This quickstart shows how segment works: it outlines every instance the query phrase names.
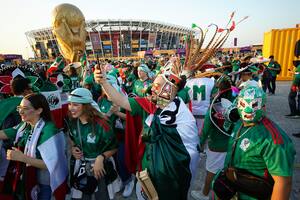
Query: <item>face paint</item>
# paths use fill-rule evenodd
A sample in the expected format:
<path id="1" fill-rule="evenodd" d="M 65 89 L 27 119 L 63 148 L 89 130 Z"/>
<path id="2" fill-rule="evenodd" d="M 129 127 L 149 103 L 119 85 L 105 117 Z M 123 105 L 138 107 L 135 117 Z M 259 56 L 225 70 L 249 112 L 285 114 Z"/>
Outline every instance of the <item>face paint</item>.
<path id="1" fill-rule="evenodd" d="M 265 114 L 265 94 L 262 90 L 261 88 L 255 87 L 247 87 L 241 91 L 238 97 L 237 106 L 239 114 L 243 121 L 247 123 L 254 123 L 260 121 Z"/>

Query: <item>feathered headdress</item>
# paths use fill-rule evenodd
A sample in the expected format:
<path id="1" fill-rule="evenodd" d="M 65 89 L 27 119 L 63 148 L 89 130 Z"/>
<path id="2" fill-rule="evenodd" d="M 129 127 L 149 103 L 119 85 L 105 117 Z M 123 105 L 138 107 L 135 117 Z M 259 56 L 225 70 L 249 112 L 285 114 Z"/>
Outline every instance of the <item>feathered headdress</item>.
<path id="1" fill-rule="evenodd" d="M 229 20 L 225 28 L 220 28 L 215 24 L 211 24 L 204 30 L 195 24 L 192 24 L 192 28 L 197 28 L 200 32 L 200 38 L 195 38 L 193 34 L 191 34 L 185 37 L 186 49 L 186 56 L 185 61 L 183 67 L 180 63 L 179 58 L 172 58 L 168 61 L 164 67 L 163 74 L 170 82 L 175 83 L 177 82 L 179 78 L 183 71 L 188 72 L 192 72 L 203 69 L 203 67 L 215 53 L 219 50 L 229 37 L 230 33 L 234 30 L 237 25 L 243 21 L 248 18 L 248 16 L 243 18 L 237 23 L 233 20 L 235 12 L 232 12 Z M 213 29 L 213 34 L 208 40 L 207 33 L 210 29 Z M 205 42 L 208 44 L 204 45 L 204 43 Z"/>
<path id="2" fill-rule="evenodd" d="M 194 39 L 193 35 L 189 35 L 186 40 L 186 59 L 184 65 L 184 69 L 193 71 L 200 70 L 205 63 L 219 50 L 226 41 L 229 36 L 230 32 L 234 30 L 236 26 L 235 22 L 233 19 L 235 13 L 233 12 L 230 16 L 230 18 L 225 28 L 220 28 L 215 24 L 211 24 L 204 30 L 195 24 L 191 24 L 193 28 L 197 28 L 200 32 L 199 39 Z M 211 38 L 207 39 L 207 34 L 210 29 L 214 29 Z M 208 42 L 204 45 L 204 41 Z M 228 26 L 231 24 L 230 28 Z"/>

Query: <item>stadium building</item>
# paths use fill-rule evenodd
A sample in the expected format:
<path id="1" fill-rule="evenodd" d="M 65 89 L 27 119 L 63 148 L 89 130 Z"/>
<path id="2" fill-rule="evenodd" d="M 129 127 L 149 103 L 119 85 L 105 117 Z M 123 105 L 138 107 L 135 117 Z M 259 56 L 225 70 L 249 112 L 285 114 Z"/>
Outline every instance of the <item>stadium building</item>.
<path id="1" fill-rule="evenodd" d="M 194 32 L 192 29 L 181 26 L 153 21 L 139 20 L 92 20 L 86 22 L 87 37 L 86 40 L 86 51 L 88 56 L 91 57 L 97 53 L 100 57 L 128 57 L 137 56 L 139 51 L 143 51 L 147 54 L 153 50 L 168 50 L 172 49 L 180 53 L 184 53 L 184 41 L 182 40 L 183 36 L 187 35 Z M 57 42 L 52 32 L 52 28 L 45 28 L 43 29 L 33 30 L 25 33 L 28 41 L 33 49 L 36 58 L 43 59 L 50 59 L 55 57 L 59 52 Z"/>

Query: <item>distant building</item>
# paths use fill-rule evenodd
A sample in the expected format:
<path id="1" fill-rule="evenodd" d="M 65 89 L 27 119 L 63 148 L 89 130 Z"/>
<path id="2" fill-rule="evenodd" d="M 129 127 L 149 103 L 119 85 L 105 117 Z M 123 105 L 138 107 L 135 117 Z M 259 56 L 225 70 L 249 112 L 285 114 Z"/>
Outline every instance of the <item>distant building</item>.
<path id="1" fill-rule="evenodd" d="M 1 63 L 12 64 L 21 64 L 23 60 L 22 55 L 14 54 L 0 54 L 0 63 L 3 64 Z"/>
<path id="2" fill-rule="evenodd" d="M 184 48 L 184 40 L 183 42 L 182 37 L 191 33 L 195 34 L 193 29 L 180 26 L 153 21 L 137 20 L 93 20 L 86 22 L 86 29 L 88 33 L 86 40 L 86 49 L 87 55 L 91 57 L 95 54 L 97 54 L 101 57 L 121 57 L 138 56 L 138 51 L 165 50 L 176 49 L 176 50 Z M 60 52 L 55 37 L 52 33 L 52 28 L 45 28 L 43 29 L 33 30 L 25 33 L 28 40 L 34 52 L 35 58 L 42 59 L 50 59 L 55 57 Z"/>

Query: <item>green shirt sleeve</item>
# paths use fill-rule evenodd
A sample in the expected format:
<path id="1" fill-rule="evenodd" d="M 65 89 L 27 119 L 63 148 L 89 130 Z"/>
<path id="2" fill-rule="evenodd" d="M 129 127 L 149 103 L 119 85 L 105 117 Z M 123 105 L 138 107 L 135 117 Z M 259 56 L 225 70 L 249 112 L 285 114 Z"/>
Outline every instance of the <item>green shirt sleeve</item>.
<path id="1" fill-rule="evenodd" d="M 188 93 L 188 91 L 190 88 L 189 87 L 185 87 L 185 88 L 179 91 L 178 94 L 178 95 L 184 102 L 186 104 L 190 102 L 190 97 Z"/>
<path id="2" fill-rule="evenodd" d="M 295 152 L 292 141 L 288 142 L 286 141 L 285 140 L 283 144 L 274 144 L 273 139 L 269 139 L 271 140 L 264 140 L 266 141 L 262 144 L 261 153 L 261 154 L 266 164 L 268 170 L 271 175 L 280 176 L 292 176 L 293 172 L 293 167 Z"/>
<path id="3" fill-rule="evenodd" d="M 143 110 L 142 108 L 137 102 L 134 98 L 128 98 L 129 103 L 131 108 L 131 115 L 138 115 L 142 116 L 143 114 Z"/>
<path id="4" fill-rule="evenodd" d="M 5 129 L 3 130 L 5 134 L 9 139 L 14 140 L 15 140 L 16 135 L 18 130 L 23 124 L 23 122 L 21 122 L 21 123 L 11 128 Z"/>

